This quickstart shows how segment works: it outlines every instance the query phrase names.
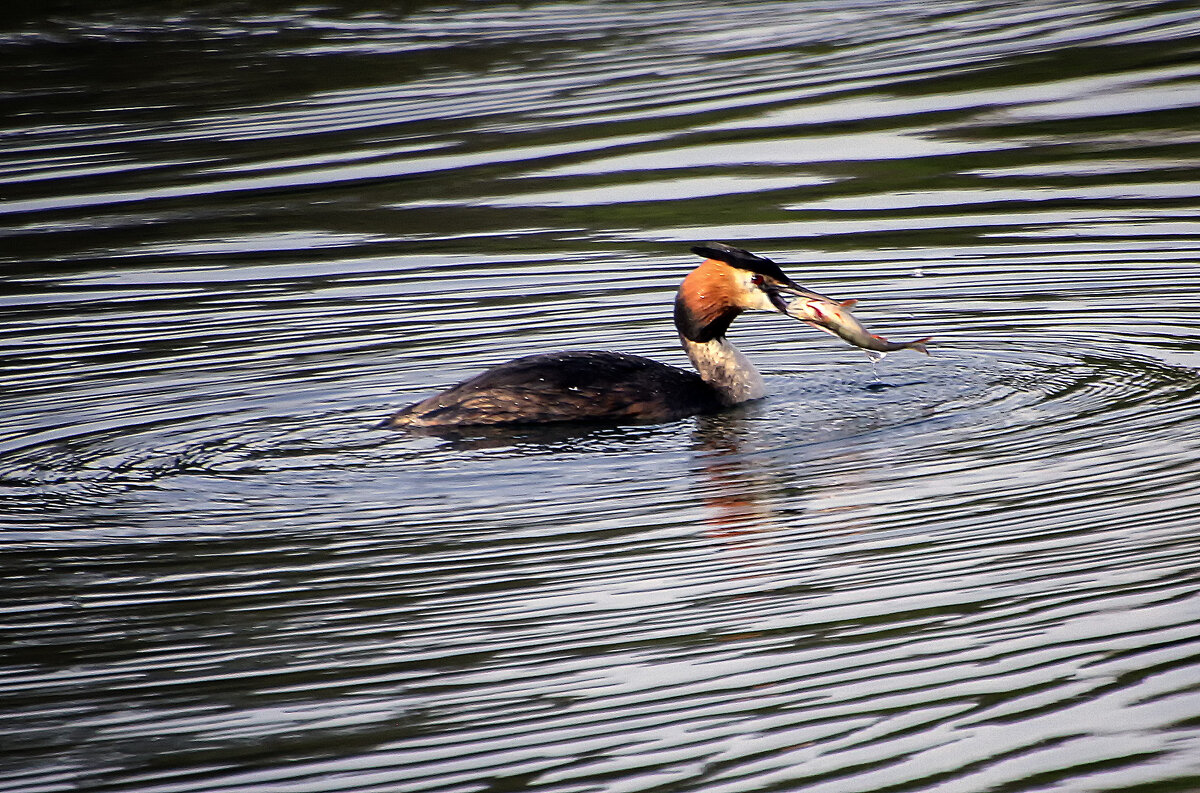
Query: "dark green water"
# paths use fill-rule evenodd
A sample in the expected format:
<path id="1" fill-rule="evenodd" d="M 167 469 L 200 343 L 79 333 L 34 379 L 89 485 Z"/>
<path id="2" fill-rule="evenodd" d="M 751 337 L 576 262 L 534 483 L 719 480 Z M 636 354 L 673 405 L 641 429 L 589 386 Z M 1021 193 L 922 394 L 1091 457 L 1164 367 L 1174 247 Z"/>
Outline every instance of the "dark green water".
<path id="1" fill-rule="evenodd" d="M 0 791 L 413 791 L 957 793 L 1197 791 L 1200 778 L 1200 8 L 1174 2 L 861 2 L 332 3 L 53 3 L 0 13 Z M 897 352 L 873 367 L 861 352 L 782 316 L 746 315 L 730 335 L 767 376 L 771 397 L 732 414 L 660 425 L 414 436 L 371 429 L 392 410 L 520 353 L 576 348 L 613 348 L 686 366 L 669 320 L 672 293 L 695 260 L 687 247 L 712 238 L 772 256 L 801 284 L 847 299 L 870 328 L 900 339 L 934 335 L 933 358 Z"/>

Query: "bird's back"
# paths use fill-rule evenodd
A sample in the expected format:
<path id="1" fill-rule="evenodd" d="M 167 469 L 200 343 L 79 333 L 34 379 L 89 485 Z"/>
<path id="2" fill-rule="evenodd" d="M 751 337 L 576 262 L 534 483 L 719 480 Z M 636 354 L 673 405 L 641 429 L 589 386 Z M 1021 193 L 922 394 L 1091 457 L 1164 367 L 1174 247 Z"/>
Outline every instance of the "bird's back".
<path id="1" fill-rule="evenodd" d="M 448 390 L 402 410 L 383 423 L 389 427 L 425 427 L 537 423 L 564 421 L 667 421 L 689 415 L 714 412 L 724 407 L 716 390 L 696 374 L 643 357 L 604 351 L 577 351 L 526 356 L 495 367 Z"/>

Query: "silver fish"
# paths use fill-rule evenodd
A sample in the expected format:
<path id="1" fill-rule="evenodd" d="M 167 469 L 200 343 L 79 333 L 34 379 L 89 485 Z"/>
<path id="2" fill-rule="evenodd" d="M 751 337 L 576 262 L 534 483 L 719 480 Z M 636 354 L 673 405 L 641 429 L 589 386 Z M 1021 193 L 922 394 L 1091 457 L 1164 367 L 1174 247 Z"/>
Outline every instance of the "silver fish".
<path id="1" fill-rule="evenodd" d="M 840 302 L 799 298 L 789 304 L 787 313 L 791 316 L 819 329 L 841 338 L 853 345 L 868 350 L 879 352 L 889 352 L 904 349 L 913 349 L 926 355 L 930 354 L 925 345 L 932 337 L 927 337 L 904 343 L 892 342 L 883 337 L 870 333 L 848 310 L 857 303 L 854 299 Z"/>

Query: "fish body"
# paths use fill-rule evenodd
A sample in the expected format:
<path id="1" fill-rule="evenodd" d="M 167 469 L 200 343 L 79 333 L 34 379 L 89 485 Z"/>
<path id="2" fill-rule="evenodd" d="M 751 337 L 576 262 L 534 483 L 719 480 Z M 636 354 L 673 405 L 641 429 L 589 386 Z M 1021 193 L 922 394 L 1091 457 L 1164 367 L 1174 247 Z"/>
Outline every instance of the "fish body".
<path id="1" fill-rule="evenodd" d="M 787 313 L 793 317 L 840 338 L 853 345 L 867 350 L 886 353 L 903 349 L 913 349 L 926 355 L 930 354 L 925 345 L 931 337 L 903 343 L 892 342 L 881 336 L 870 333 L 848 310 L 858 301 L 850 300 L 840 302 L 799 298 L 789 304 Z"/>

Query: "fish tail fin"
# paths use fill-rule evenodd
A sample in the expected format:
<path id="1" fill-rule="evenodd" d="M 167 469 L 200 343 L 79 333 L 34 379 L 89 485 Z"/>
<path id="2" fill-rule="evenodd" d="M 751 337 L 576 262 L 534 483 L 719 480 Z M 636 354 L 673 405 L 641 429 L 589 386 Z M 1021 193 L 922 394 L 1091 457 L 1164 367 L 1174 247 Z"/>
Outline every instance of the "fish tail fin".
<path id="1" fill-rule="evenodd" d="M 929 357 L 930 354 L 926 346 L 929 341 L 931 341 L 932 337 L 926 337 L 912 342 L 907 343 L 905 346 L 915 350 Z"/>

